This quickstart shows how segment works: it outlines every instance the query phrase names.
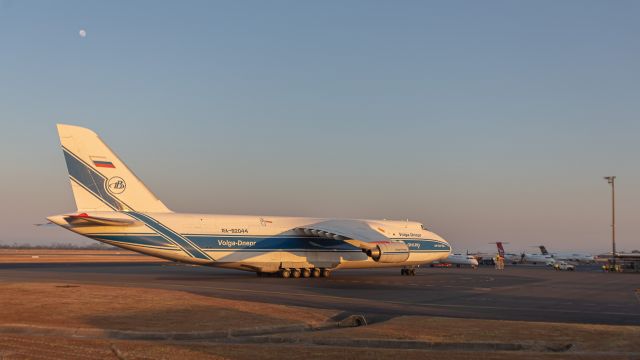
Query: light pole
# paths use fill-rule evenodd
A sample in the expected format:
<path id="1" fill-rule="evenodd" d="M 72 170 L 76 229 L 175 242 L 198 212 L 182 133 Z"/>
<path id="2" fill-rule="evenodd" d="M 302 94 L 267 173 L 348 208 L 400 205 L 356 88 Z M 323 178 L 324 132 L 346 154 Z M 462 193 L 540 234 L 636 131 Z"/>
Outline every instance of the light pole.
<path id="1" fill-rule="evenodd" d="M 616 176 L 608 176 L 603 178 L 611 185 L 611 195 L 612 217 L 612 221 L 611 225 L 612 233 L 612 263 L 615 269 L 616 263 L 616 256 L 615 233 L 615 180 Z"/>

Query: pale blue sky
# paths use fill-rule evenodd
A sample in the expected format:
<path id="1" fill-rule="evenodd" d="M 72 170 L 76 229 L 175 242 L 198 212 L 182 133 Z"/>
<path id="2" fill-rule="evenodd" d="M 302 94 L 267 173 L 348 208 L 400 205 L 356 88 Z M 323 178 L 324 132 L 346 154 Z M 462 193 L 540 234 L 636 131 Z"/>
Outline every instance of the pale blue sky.
<path id="1" fill-rule="evenodd" d="M 618 239 L 622 249 L 640 248 L 640 140 L 640 1 L 213 1 L 191 2 L 1 1 L 0 6 L 0 156 L 3 242 L 89 242 L 59 228 L 31 227 L 46 216 L 75 210 L 54 125 L 58 121 L 95 129 L 167 205 L 176 211 L 370 218 L 408 218 L 424 222 L 451 242 L 456 250 L 492 249 L 488 242 L 508 241 L 515 252 L 544 242 L 551 250 L 580 249 L 605 252 L 609 246 L 609 190 L 602 176 L 618 175 Z M 88 32 L 85 39 L 77 34 L 82 27 Z"/>

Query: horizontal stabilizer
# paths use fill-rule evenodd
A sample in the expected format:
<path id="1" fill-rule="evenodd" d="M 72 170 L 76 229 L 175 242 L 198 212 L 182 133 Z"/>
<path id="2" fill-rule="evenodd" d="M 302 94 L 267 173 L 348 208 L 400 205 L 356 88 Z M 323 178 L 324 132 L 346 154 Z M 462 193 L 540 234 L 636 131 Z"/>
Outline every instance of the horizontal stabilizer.
<path id="1" fill-rule="evenodd" d="M 86 213 L 80 213 L 82 214 L 68 215 L 64 217 L 66 222 L 72 225 L 84 225 L 82 224 L 91 225 L 116 226 L 128 226 L 135 225 L 137 221 L 130 219 L 113 218 L 99 217 L 91 216 Z"/>

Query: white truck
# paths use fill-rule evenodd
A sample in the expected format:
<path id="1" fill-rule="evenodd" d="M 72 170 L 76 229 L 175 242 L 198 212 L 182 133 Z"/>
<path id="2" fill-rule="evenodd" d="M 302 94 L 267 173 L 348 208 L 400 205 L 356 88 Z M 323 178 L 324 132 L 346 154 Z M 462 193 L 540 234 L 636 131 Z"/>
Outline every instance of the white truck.
<path id="1" fill-rule="evenodd" d="M 559 262 L 554 264 L 554 269 L 557 270 L 575 271 L 575 266 L 567 263 L 568 262 L 562 261 Z"/>

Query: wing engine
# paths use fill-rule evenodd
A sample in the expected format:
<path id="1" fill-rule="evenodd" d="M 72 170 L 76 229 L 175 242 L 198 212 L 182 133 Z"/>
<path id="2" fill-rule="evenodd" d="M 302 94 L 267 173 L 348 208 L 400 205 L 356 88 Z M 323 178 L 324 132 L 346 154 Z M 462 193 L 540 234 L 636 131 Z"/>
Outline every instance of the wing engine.
<path id="1" fill-rule="evenodd" d="M 369 223 L 359 220 L 328 220 L 322 222 L 301 227 L 295 229 L 296 232 L 310 236 L 343 241 L 359 248 L 376 262 L 388 263 L 403 262 L 407 260 L 411 251 L 404 242 L 394 241 L 379 231 L 374 230 Z"/>
<path id="2" fill-rule="evenodd" d="M 390 263 L 403 262 L 407 260 L 410 254 L 410 251 L 407 245 L 403 242 L 391 242 L 387 243 L 380 243 L 375 246 L 375 248 L 366 250 L 367 255 L 371 257 L 374 261 L 384 263 Z"/>

